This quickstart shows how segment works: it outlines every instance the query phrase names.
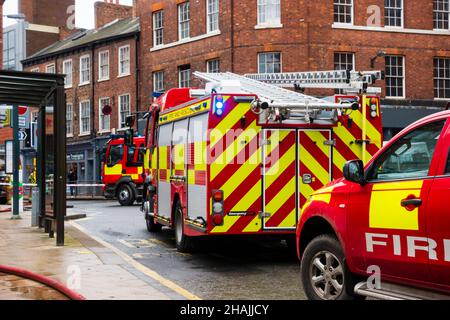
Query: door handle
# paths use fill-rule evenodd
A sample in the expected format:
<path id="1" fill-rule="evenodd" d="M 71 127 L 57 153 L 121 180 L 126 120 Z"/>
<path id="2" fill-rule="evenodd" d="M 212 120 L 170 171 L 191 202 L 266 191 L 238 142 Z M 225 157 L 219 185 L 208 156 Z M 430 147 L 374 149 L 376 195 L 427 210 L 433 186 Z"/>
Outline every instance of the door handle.
<path id="1" fill-rule="evenodd" d="M 406 199 L 401 201 L 401 206 L 406 208 L 408 209 L 412 207 L 414 208 L 416 207 L 420 207 L 423 203 L 422 199 L 416 198 L 412 199 Z"/>

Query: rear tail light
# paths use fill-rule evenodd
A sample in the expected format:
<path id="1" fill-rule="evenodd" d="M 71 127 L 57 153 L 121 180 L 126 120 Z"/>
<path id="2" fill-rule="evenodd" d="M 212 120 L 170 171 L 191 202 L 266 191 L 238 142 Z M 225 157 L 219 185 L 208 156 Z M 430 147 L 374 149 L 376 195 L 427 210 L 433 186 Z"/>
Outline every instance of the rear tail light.
<path id="1" fill-rule="evenodd" d="M 212 195 L 212 221 L 214 226 L 222 226 L 224 223 L 224 194 L 222 190 L 213 190 Z"/>

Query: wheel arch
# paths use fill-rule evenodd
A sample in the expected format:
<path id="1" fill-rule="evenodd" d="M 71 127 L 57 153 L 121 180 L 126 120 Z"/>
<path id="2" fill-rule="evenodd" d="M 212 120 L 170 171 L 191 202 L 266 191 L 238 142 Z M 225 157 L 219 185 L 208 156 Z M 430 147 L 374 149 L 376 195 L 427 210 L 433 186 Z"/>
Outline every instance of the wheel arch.
<path id="1" fill-rule="evenodd" d="M 302 256 L 306 248 L 311 241 L 317 237 L 321 235 L 328 234 L 333 236 L 342 244 L 341 240 L 332 224 L 328 220 L 321 216 L 313 216 L 305 222 L 302 228 L 299 239 L 298 248 L 299 257 Z"/>

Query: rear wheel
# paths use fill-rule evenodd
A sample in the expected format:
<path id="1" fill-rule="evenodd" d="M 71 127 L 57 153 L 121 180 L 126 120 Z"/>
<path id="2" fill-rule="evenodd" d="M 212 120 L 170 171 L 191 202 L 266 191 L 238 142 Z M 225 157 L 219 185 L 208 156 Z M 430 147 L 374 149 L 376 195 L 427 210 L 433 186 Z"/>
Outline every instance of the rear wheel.
<path id="1" fill-rule="evenodd" d="M 132 188 L 127 184 L 122 184 L 119 188 L 117 192 L 117 196 L 119 203 L 123 206 L 129 206 L 133 205 L 135 201 L 135 197 Z"/>
<path id="2" fill-rule="evenodd" d="M 188 253 L 193 251 L 194 247 L 194 242 L 193 244 L 194 239 L 185 235 L 184 228 L 184 222 L 182 208 L 180 202 L 176 202 L 174 210 L 175 210 L 174 214 L 175 222 L 175 232 L 176 246 L 178 251 L 182 253 Z"/>
<path id="3" fill-rule="evenodd" d="M 352 300 L 357 297 L 353 294 L 354 282 L 353 277 L 348 268 L 345 261 L 345 256 L 339 241 L 331 235 L 322 235 L 311 241 L 305 250 L 302 258 L 301 269 L 301 277 L 304 289 L 307 296 L 310 300 Z"/>

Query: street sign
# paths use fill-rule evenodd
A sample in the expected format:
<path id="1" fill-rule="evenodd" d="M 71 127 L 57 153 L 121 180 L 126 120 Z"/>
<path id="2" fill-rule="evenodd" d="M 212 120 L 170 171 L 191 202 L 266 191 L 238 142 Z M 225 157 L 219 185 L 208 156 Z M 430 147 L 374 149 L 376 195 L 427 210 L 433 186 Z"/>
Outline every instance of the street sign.
<path id="1" fill-rule="evenodd" d="M 25 141 L 27 138 L 28 137 L 25 131 L 19 131 L 18 133 L 18 137 L 19 141 Z"/>
<path id="2" fill-rule="evenodd" d="M 37 149 L 37 138 L 38 134 L 37 130 L 38 130 L 37 122 L 32 122 L 31 125 L 30 133 L 31 137 L 31 147 L 35 149 Z"/>
<path id="3" fill-rule="evenodd" d="M 28 107 L 24 106 L 20 106 L 18 107 L 19 121 L 19 128 L 29 128 L 30 118 L 30 110 Z"/>

